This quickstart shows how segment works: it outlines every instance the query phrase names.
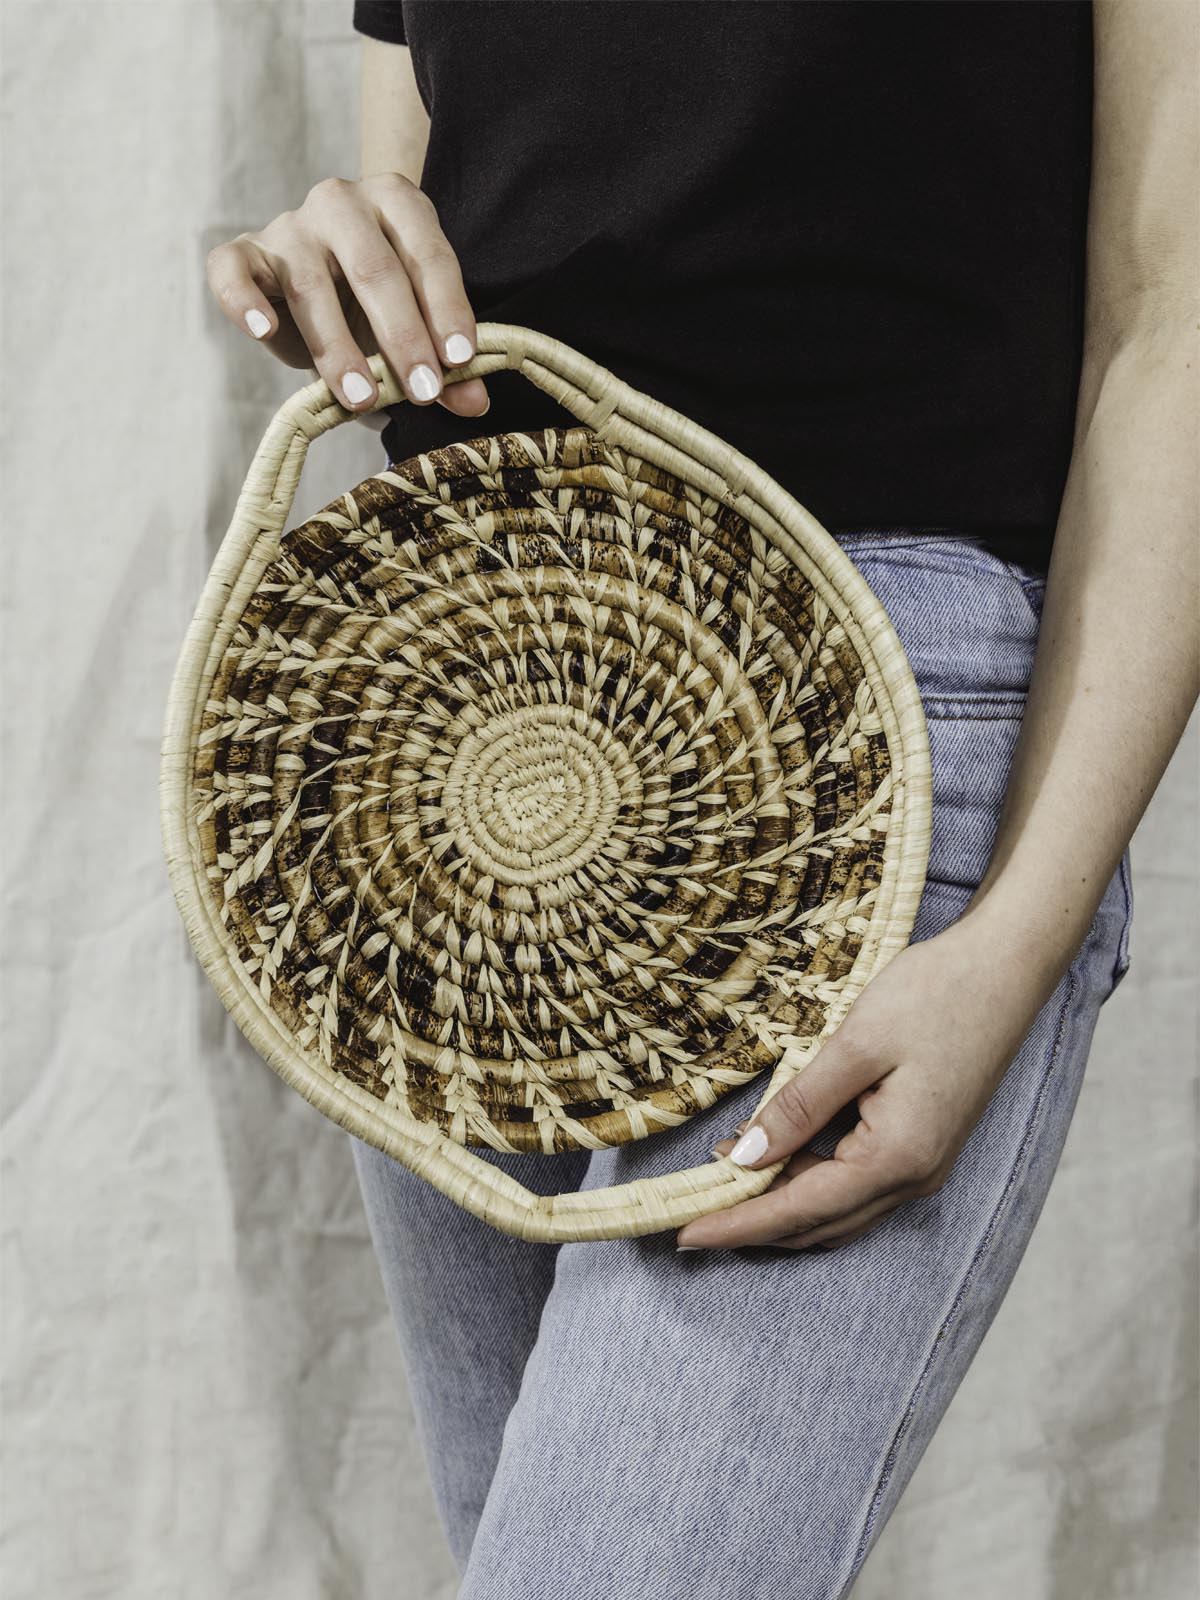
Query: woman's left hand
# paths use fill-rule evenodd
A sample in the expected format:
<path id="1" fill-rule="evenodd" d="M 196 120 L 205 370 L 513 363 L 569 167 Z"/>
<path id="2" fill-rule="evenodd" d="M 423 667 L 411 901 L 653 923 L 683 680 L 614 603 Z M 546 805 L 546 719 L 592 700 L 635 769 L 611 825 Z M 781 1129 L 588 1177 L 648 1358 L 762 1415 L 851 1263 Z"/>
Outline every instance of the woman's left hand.
<path id="1" fill-rule="evenodd" d="M 743 1165 L 756 1169 L 792 1156 L 764 1193 L 689 1222 L 677 1233 L 677 1246 L 719 1248 L 768 1244 L 799 1249 L 841 1245 L 861 1235 L 906 1200 L 938 1191 L 1057 980 L 1014 939 L 1006 942 L 981 912 L 964 917 L 936 936 L 904 947 L 863 989 L 836 1030 L 801 1071 L 778 1090 L 748 1124 L 745 1139 L 762 1130 L 767 1143 Z M 802 1149 L 842 1107 L 857 1097 L 860 1119 L 827 1158 Z M 734 1141 L 727 1138 L 714 1146 L 714 1153 L 729 1154 Z"/>

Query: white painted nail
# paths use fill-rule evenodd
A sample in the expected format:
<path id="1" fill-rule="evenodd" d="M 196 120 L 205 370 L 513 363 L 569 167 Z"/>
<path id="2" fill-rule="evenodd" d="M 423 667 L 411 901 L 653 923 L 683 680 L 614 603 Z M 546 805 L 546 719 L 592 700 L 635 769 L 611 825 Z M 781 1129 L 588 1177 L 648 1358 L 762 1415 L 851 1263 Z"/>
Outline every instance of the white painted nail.
<path id="1" fill-rule="evenodd" d="M 768 1142 L 767 1136 L 761 1125 L 755 1125 L 745 1132 L 730 1152 L 730 1159 L 740 1165 L 750 1165 L 765 1152 Z"/>
<path id="2" fill-rule="evenodd" d="M 270 331 L 270 321 L 258 308 L 252 308 L 245 313 L 245 321 L 251 333 L 257 338 L 261 338 Z"/>
<path id="3" fill-rule="evenodd" d="M 372 393 L 371 385 L 361 373 L 351 370 L 344 374 L 341 380 L 342 391 L 347 401 L 352 404 L 358 404 L 370 398 Z"/>
<path id="4" fill-rule="evenodd" d="M 701 1249 L 703 1247 L 691 1246 L 681 1244 L 676 1246 L 676 1253 L 684 1251 Z"/>
<path id="5" fill-rule="evenodd" d="M 445 349 L 446 359 L 452 363 L 461 363 L 470 360 L 474 353 L 471 341 L 465 336 L 459 333 L 455 333 L 448 337 L 445 343 Z"/>
<path id="6" fill-rule="evenodd" d="M 409 372 L 409 387 L 416 398 L 423 401 L 435 399 L 440 389 L 440 382 L 438 376 L 428 365 L 419 364 Z"/>

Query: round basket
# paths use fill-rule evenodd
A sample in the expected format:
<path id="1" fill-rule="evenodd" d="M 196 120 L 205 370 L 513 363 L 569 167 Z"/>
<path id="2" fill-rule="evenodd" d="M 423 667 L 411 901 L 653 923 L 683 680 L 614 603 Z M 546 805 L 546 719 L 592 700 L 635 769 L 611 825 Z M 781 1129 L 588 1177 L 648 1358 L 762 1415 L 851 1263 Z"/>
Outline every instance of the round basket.
<path id="1" fill-rule="evenodd" d="M 162 750 L 160 815 L 172 888 L 198 958 L 240 1030 L 273 1070 L 335 1123 L 404 1163 L 470 1212 L 517 1237 L 559 1241 L 650 1234 L 764 1191 L 783 1164 L 748 1172 L 726 1159 L 614 1187 L 537 1196 L 470 1147 L 553 1153 L 616 1145 L 676 1127 L 752 1077 L 768 1073 L 763 1100 L 803 1067 L 873 975 L 908 941 L 925 880 L 930 830 L 929 751 L 921 699 L 893 626 L 856 567 L 810 513 L 740 452 L 567 346 L 531 328 L 481 322 L 475 358 L 445 382 L 516 368 L 580 419 L 580 425 L 478 437 L 421 453 L 369 478 L 287 533 L 283 531 L 311 440 L 350 418 L 321 380 L 301 389 L 276 414 L 258 450 L 187 633 L 170 690 Z M 372 357 L 381 408 L 406 398 L 380 355 Z"/>

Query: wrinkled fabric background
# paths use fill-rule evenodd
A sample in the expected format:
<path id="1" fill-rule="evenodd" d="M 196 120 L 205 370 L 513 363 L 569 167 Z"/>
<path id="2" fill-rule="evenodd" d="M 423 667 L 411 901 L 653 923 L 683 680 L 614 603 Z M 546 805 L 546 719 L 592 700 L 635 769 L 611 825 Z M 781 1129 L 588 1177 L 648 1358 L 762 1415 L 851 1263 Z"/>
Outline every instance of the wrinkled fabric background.
<path id="1" fill-rule="evenodd" d="M 345 1136 L 272 1075 L 241 1039 L 191 953 L 165 877 L 157 809 L 159 743 L 169 675 L 252 453 L 276 406 L 308 377 L 280 366 L 222 318 L 203 279 L 208 248 L 297 204 L 322 175 L 357 176 L 358 46 L 347 0 L 295 4 L 10 0 L 3 5 L 4 687 L 3 1513 L 0 1584 L 8 1600 L 343 1600 L 449 1600 L 455 1579 L 436 1519 Z M 1054 1188 L 1009 1298 L 855 1592 L 865 1600 L 1123 1600 L 1193 1594 L 1196 1449 L 1197 730 L 1193 723 L 1135 838 L 1132 970 L 1101 1017 L 1088 1079 Z M 350 424 L 316 443 L 291 522 L 383 465 L 377 435 Z"/>

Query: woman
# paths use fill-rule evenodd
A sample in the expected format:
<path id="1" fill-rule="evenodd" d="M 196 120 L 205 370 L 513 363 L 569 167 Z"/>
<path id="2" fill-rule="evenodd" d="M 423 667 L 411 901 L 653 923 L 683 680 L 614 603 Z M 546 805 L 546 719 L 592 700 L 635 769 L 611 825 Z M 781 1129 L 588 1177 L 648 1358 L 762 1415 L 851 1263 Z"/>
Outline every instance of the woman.
<path id="1" fill-rule="evenodd" d="M 1195 397 L 1196 8 L 1151 0 L 1046 5 L 362 4 L 362 179 L 318 182 L 299 209 L 212 252 L 208 280 L 227 314 L 287 364 L 314 368 L 357 413 L 377 400 L 365 357 L 380 349 L 413 402 L 382 414 L 390 460 L 473 434 L 575 421 L 513 372 L 443 387 L 442 371 L 471 359 L 476 315 L 543 328 L 729 440 L 789 488 L 841 541 L 889 612 L 921 689 L 932 745 L 934 821 L 928 880 L 910 945 L 873 980 L 809 1066 L 752 1118 L 763 1084 L 750 1083 L 676 1130 L 614 1149 L 545 1157 L 478 1151 L 539 1192 L 610 1185 L 728 1153 L 752 1166 L 790 1158 L 767 1192 L 666 1235 L 560 1246 L 525 1244 L 482 1223 L 371 1146 L 352 1145 L 446 1535 L 463 1574 L 460 1600 L 822 1600 L 847 1594 L 1001 1302 L 1037 1219 L 1070 1123 L 1099 1009 L 1127 970 L 1132 903 L 1127 845 L 1197 699 Z"/>

